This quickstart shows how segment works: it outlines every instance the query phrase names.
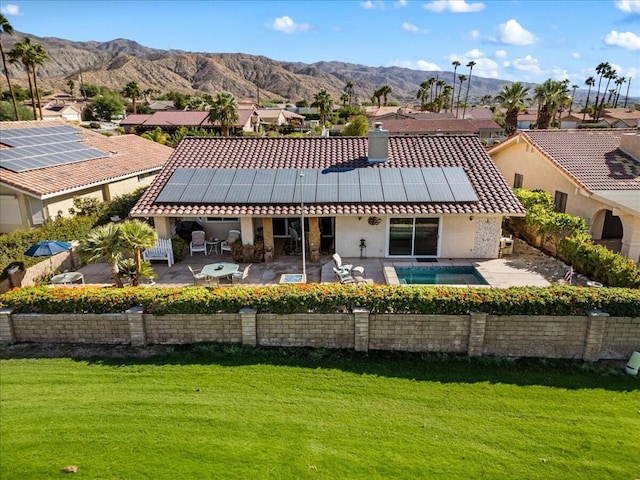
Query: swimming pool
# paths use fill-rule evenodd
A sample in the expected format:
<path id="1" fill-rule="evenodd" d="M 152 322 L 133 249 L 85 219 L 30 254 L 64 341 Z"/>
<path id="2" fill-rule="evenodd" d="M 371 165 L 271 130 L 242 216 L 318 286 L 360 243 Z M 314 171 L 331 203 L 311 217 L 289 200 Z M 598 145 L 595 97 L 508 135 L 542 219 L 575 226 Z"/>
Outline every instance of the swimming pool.
<path id="1" fill-rule="evenodd" d="M 410 284 L 447 285 L 490 285 L 473 266 L 435 267 L 411 266 L 413 267 L 394 267 L 400 284 Z"/>

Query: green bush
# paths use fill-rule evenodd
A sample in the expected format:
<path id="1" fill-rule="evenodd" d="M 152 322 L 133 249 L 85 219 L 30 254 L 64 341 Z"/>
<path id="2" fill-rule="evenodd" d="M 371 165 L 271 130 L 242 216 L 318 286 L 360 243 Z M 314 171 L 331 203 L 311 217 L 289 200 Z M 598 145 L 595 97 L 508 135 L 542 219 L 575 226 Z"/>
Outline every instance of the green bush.
<path id="1" fill-rule="evenodd" d="M 255 287 L 216 288 L 202 287 L 166 288 L 151 288 L 131 287 L 122 289 L 89 287 L 72 289 L 40 287 L 17 289 L 0 295 L 0 307 L 13 309 L 14 313 L 111 313 L 122 312 L 140 304 L 148 314 L 183 314 L 236 313 L 244 307 L 254 308 L 259 313 L 289 314 L 294 313 L 333 313 L 344 308 L 364 307 L 376 314 L 386 313 L 464 315 L 471 311 L 482 312 L 494 315 L 584 315 L 586 311 L 594 309 L 602 310 L 613 316 L 640 317 L 640 289 L 593 288 L 562 286 L 552 287 L 520 287 L 504 289 L 373 285 L 308 284 Z"/>
<path id="2" fill-rule="evenodd" d="M 185 240 L 177 236 L 171 237 L 171 240 L 173 253 L 175 262 L 181 262 L 184 257 L 184 251 L 186 244 Z"/>

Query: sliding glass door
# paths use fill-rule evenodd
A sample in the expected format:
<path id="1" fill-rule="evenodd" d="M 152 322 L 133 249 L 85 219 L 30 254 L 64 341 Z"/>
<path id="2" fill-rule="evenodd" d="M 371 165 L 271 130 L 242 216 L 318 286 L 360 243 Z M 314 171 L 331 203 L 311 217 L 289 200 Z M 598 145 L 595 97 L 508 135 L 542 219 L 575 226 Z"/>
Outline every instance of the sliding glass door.
<path id="1" fill-rule="evenodd" d="M 389 226 L 389 238 L 388 240 L 390 256 L 437 256 L 438 250 L 439 218 L 391 218 Z"/>

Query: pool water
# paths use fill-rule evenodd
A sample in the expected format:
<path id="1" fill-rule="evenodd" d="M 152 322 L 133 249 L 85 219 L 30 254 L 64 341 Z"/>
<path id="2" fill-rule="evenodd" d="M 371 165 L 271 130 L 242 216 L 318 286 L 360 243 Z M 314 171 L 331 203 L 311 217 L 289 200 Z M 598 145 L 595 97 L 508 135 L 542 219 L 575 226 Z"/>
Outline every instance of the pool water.
<path id="1" fill-rule="evenodd" d="M 400 284 L 417 284 L 440 285 L 488 285 L 488 283 L 473 266 L 459 266 L 457 267 L 395 267 L 396 273 Z"/>

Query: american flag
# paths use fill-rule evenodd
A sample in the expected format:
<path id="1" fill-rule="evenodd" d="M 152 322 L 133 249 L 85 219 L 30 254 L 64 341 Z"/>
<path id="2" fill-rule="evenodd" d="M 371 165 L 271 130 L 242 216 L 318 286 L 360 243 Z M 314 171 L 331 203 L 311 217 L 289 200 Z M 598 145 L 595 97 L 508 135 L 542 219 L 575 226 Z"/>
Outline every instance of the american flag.
<path id="1" fill-rule="evenodd" d="M 572 277 L 574 272 L 572 267 L 570 267 L 565 274 L 565 280 L 570 283 L 571 283 Z"/>

